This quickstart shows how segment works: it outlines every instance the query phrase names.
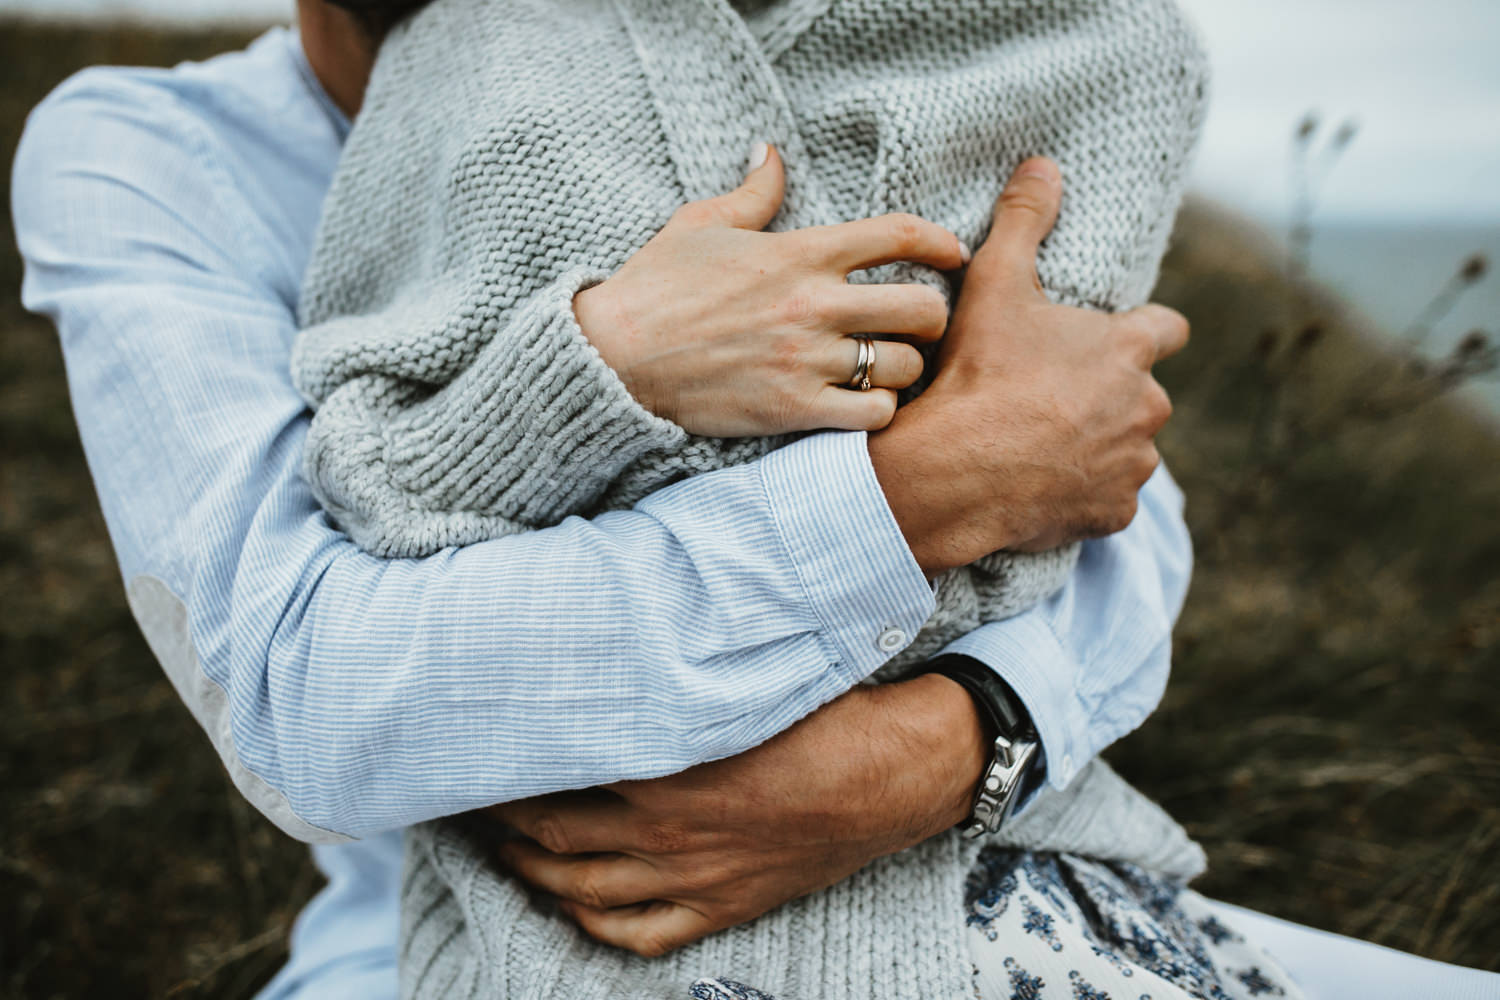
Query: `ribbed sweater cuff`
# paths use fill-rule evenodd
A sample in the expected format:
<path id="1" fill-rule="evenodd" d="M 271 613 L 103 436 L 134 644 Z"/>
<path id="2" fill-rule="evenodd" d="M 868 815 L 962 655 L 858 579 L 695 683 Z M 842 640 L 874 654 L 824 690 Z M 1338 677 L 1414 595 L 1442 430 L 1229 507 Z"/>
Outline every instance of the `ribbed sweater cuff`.
<path id="1" fill-rule="evenodd" d="M 643 408 L 583 334 L 571 307 L 575 293 L 606 275 L 578 268 L 565 274 L 531 299 L 455 381 L 390 424 L 385 432 L 387 461 L 393 481 L 427 510 L 465 510 L 499 514 L 526 524 L 551 523 L 591 505 L 630 463 L 650 451 L 674 447 L 686 438 L 685 430 Z"/>

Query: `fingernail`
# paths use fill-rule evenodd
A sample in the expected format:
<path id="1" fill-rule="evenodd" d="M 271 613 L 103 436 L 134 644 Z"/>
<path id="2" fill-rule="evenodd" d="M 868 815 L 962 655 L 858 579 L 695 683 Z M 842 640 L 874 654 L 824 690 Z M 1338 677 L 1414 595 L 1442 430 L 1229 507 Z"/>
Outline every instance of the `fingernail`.
<path id="1" fill-rule="evenodd" d="M 959 240 L 960 255 L 962 263 L 966 265 L 972 260 L 972 251 L 965 241 Z"/>
<path id="2" fill-rule="evenodd" d="M 764 165 L 768 158 L 769 150 L 769 145 L 761 140 L 753 144 L 749 152 L 747 172 L 755 170 Z"/>
<path id="3" fill-rule="evenodd" d="M 1050 181 L 1055 179 L 1058 175 L 1057 167 L 1049 160 L 1042 158 L 1035 158 L 1026 162 L 1019 170 L 1019 176 L 1036 178 Z"/>

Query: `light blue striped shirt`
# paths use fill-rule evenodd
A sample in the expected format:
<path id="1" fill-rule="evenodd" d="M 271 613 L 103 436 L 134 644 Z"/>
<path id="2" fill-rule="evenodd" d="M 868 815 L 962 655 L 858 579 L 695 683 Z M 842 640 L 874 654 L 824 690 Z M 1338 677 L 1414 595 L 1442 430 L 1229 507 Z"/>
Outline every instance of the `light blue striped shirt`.
<path id="1" fill-rule="evenodd" d="M 881 636 L 916 635 L 934 600 L 884 501 L 860 434 L 820 433 L 757 462 L 676 484 L 628 510 L 411 561 L 385 561 L 359 551 L 322 514 L 298 471 L 308 415 L 287 374 L 300 278 L 348 124 L 316 83 L 294 34 L 276 29 L 245 52 L 167 71 L 100 69 L 74 76 L 33 113 L 15 163 L 13 216 L 26 266 L 25 303 L 57 323 L 79 426 L 130 598 L 147 638 L 244 794 L 285 830 L 312 843 L 331 884 L 297 924 L 293 963 L 271 987 L 274 996 L 394 996 L 395 898 L 402 826 L 539 792 L 666 774 L 752 747 L 849 688 L 888 658 Z M 1186 590 L 1191 558 L 1177 487 L 1162 470 L 1143 491 L 1140 515 L 1125 533 L 1087 544 L 1071 585 L 1040 608 L 965 636 L 952 648 L 984 660 L 1013 686 L 1037 722 L 1051 783 L 1063 785 L 1100 749 L 1138 725 L 1159 701 L 1168 673 L 1171 628 Z"/>

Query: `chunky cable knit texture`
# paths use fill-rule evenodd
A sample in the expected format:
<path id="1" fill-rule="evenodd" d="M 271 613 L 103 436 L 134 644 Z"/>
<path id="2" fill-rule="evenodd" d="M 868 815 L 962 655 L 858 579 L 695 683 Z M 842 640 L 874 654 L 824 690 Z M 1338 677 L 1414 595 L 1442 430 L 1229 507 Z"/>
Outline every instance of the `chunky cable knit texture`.
<path id="1" fill-rule="evenodd" d="M 332 189 L 305 286 L 293 375 L 317 412 L 307 446 L 306 473 L 327 509 L 360 544 L 383 555 L 413 556 L 626 505 L 676 479 L 761 456 L 786 439 L 697 439 L 640 407 L 588 343 L 570 310 L 573 293 L 619 268 L 684 202 L 724 193 L 740 183 L 752 140 L 775 142 L 787 163 L 787 200 L 770 229 L 785 230 L 902 210 L 924 215 L 978 246 L 1005 178 L 1024 156 L 1046 153 L 1064 167 L 1065 209 L 1038 262 L 1043 284 L 1056 301 L 1115 311 L 1142 303 L 1154 282 L 1202 110 L 1204 64 L 1196 41 L 1168 0 L 775 0 L 734 6 L 723 0 L 440 0 L 387 40 Z M 410 836 L 403 979 L 408 996 L 680 996 L 696 975 L 724 975 L 788 998 L 967 996 L 960 918 L 961 889 L 974 849 L 947 836 L 880 862 L 842 884 L 654 964 L 595 946 L 494 872 L 456 824 L 435 824 Z M 1062 793 L 1046 793 L 1004 837 L 1026 846 L 1128 860 L 1185 878 L 1201 867 L 1201 853 L 1168 817 L 1097 762 Z M 940 579 L 934 617 L 880 676 L 893 676 L 975 626 L 1019 612 L 1059 587 L 1077 558 L 1076 546 L 1037 556 L 997 555 Z M 927 282 L 952 295 L 944 277 L 919 266 L 895 265 L 857 274 L 851 280 Z"/>

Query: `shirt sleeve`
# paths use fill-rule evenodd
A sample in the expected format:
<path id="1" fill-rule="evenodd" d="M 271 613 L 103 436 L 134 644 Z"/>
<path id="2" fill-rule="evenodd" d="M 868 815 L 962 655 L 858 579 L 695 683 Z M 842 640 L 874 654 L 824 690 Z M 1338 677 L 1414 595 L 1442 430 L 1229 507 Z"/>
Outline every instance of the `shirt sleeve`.
<path id="1" fill-rule="evenodd" d="M 636 508 L 410 560 L 374 558 L 357 548 L 324 516 L 298 471 L 310 417 L 288 374 L 296 305 L 268 282 L 264 232 L 226 181 L 203 124 L 158 95 L 134 100 L 104 86 L 66 88 L 33 113 L 15 163 L 12 212 L 26 268 L 25 303 L 57 324 L 80 432 L 135 615 L 159 659 L 247 797 L 291 835 L 314 842 L 356 837 L 531 794 L 667 773 L 755 746 L 856 683 L 888 658 L 877 637 L 894 628 L 913 636 L 933 609 L 933 596 L 878 488 L 862 434 L 815 435 L 758 462 L 698 477 L 650 496 Z"/>
<path id="2" fill-rule="evenodd" d="M 1169 675 L 1172 632 L 1186 596 L 1192 565 L 1192 546 L 1183 516 L 1183 494 L 1162 465 L 1142 490 L 1136 518 L 1124 532 L 1083 544 L 1077 567 L 1066 586 L 1048 600 L 1013 618 L 985 625 L 949 645 L 944 652 L 964 654 L 986 663 L 1017 693 L 1035 723 L 1045 759 L 1047 783 L 1064 788 L 1090 759 L 1141 723 L 1159 704 Z"/>

